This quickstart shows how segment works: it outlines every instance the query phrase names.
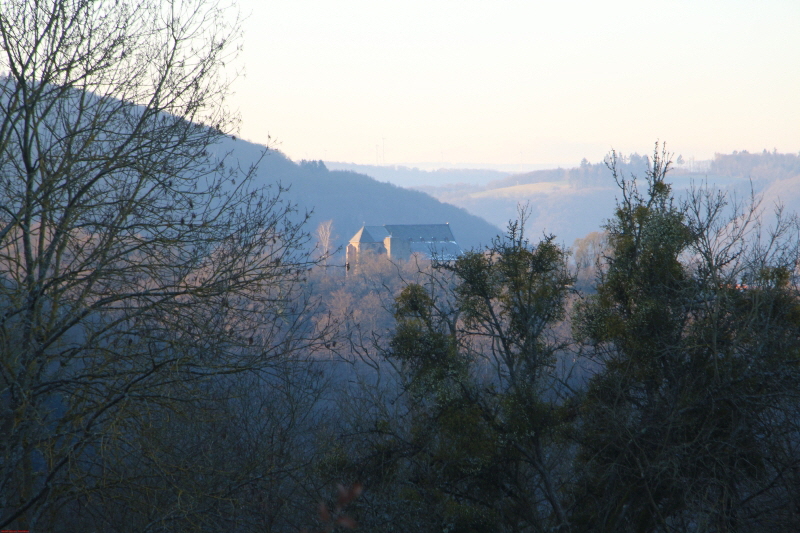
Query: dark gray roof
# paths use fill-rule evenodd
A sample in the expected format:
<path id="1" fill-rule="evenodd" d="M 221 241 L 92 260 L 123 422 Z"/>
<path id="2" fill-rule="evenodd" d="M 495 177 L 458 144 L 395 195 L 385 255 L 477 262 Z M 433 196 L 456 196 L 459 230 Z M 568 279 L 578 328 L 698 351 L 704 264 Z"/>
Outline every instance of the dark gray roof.
<path id="1" fill-rule="evenodd" d="M 434 256 L 443 260 L 453 260 L 463 253 L 454 236 L 448 224 L 403 224 L 399 225 L 364 226 L 350 239 L 350 243 L 382 243 L 385 237 L 390 236 L 394 239 L 400 239 L 409 241 L 409 246 L 412 253 L 418 253 L 430 258 Z"/>
<path id="2" fill-rule="evenodd" d="M 448 224 L 422 224 L 414 225 L 407 224 L 403 225 L 363 226 L 350 240 L 350 242 L 383 242 L 384 238 L 390 235 L 395 238 L 410 240 L 412 242 L 451 242 L 455 243 L 455 238 Z"/>
<path id="3" fill-rule="evenodd" d="M 453 261 L 459 257 L 463 252 L 460 247 L 456 242 L 426 242 L 412 241 L 410 247 L 412 253 L 417 253 L 429 259 L 435 258 L 444 261 Z"/>
<path id="4" fill-rule="evenodd" d="M 385 225 L 386 230 L 395 238 L 408 239 L 412 241 L 443 242 L 456 242 L 451 230 L 449 224 L 420 224 L 418 225 Z"/>

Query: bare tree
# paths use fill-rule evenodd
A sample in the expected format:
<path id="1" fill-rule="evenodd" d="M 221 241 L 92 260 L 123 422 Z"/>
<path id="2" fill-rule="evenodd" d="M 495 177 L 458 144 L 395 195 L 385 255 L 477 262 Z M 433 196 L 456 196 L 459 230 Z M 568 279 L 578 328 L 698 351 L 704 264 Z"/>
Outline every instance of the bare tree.
<path id="1" fill-rule="evenodd" d="M 46 528 L 61 506 L 80 492 L 101 487 L 102 466 L 85 470 L 110 442 L 125 436 L 145 408 L 185 409 L 187 400 L 203 396 L 213 375 L 262 369 L 303 342 L 302 301 L 297 299 L 296 281 L 309 264 L 301 249 L 308 239 L 291 206 L 281 201 L 280 190 L 252 188 L 253 168 L 241 169 L 227 160 L 217 144 L 237 122 L 222 106 L 229 87 L 222 66 L 231 58 L 239 28 L 218 3 L 204 0 L 52 0 L 46 1 L 8 0 L 0 8 L 0 67 L 5 73 L 0 82 L 0 458 L 0 527 Z"/>
<path id="2" fill-rule="evenodd" d="M 316 231 L 318 242 L 318 251 L 320 259 L 323 265 L 327 265 L 327 262 L 333 252 L 333 220 L 327 220 L 319 224 Z"/>
<path id="3" fill-rule="evenodd" d="M 606 232 L 594 231 L 581 238 L 579 238 L 574 241 L 572 249 L 574 269 L 574 274 L 576 278 L 576 285 L 582 289 L 590 289 L 596 280 L 599 271 L 604 265 L 611 252 L 608 245 L 608 236 Z"/>

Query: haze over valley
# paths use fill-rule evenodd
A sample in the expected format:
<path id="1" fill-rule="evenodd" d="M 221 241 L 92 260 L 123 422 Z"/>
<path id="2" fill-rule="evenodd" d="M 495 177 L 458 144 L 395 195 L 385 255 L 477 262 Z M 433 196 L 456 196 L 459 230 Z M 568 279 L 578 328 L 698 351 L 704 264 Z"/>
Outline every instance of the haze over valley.
<path id="1" fill-rule="evenodd" d="M 602 228 L 613 210 L 620 193 L 604 160 L 591 162 L 585 159 L 583 163 L 572 167 L 543 169 L 522 173 L 504 172 L 492 169 L 469 169 L 443 168 L 432 170 L 397 165 L 387 166 L 364 165 L 324 162 L 328 169 L 346 169 L 396 186 L 423 192 L 445 203 L 464 209 L 473 215 L 480 217 L 496 228 L 503 228 L 518 215 L 518 206 L 528 206 L 530 213 L 527 229 L 532 235 L 554 234 L 558 241 L 570 246 L 575 239 Z M 778 204 L 784 205 L 788 212 L 800 212 L 797 182 L 800 171 L 800 154 L 782 154 L 764 150 L 753 153 L 745 151 L 728 154 L 716 154 L 714 159 L 703 161 L 685 160 L 681 154 L 674 154 L 668 180 L 679 195 L 691 188 L 705 186 L 722 189 L 743 199 L 753 192 L 763 198 L 762 206 L 768 211 Z M 643 184 L 653 154 L 619 154 L 619 170 L 627 176 L 636 175 Z M 423 211 L 419 211 L 416 223 L 428 222 Z M 460 228 L 453 226 L 460 236 L 466 233 Z M 476 240 L 485 243 L 485 235 L 481 234 Z M 476 241 L 465 236 L 468 245 Z"/>
<path id="2" fill-rule="evenodd" d="M 147 533 L 399 533 L 752 533 L 796 531 L 800 518 L 800 221 L 800 3 L 794 0 L 634 2 L 630 0 L 541 2 L 318 0 L 47 0 L 1 0 L 0 5 L 0 531 Z"/>

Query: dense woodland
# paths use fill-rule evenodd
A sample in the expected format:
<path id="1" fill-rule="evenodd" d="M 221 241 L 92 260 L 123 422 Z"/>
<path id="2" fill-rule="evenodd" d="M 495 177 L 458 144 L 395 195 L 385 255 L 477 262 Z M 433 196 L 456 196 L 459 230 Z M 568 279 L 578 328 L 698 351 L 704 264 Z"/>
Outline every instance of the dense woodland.
<path id="1" fill-rule="evenodd" d="M 236 161 L 223 149 L 237 120 L 222 107 L 227 89 L 220 76 L 238 29 L 217 5 L 198 2 L 139 4 L 100 1 L 35 3 L 11 0 L 2 4 L 0 108 L 0 528 L 31 531 L 190 532 L 280 532 L 352 530 L 376 532 L 793 531 L 800 522 L 800 319 L 798 219 L 754 195 L 741 198 L 701 184 L 678 196 L 670 185 L 671 155 L 659 144 L 636 170 L 612 152 L 607 166 L 618 200 L 604 225 L 566 249 L 554 235 L 530 237 L 529 212 L 522 207 L 501 235 L 452 262 L 367 257 L 348 273 L 332 258 L 331 225 L 312 223 L 279 183 L 263 185 L 257 161 Z M 794 169 L 794 156 L 736 154 L 732 164 Z"/>

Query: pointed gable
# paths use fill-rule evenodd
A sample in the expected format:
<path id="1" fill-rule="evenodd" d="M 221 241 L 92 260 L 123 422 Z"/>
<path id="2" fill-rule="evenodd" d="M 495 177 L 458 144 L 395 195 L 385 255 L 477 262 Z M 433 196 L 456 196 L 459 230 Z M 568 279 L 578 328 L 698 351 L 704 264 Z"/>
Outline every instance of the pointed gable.
<path id="1" fill-rule="evenodd" d="M 382 243 L 385 237 L 389 236 L 389 233 L 384 226 L 364 226 L 348 241 L 351 243 L 375 243 L 379 242 Z"/>
<path id="2" fill-rule="evenodd" d="M 347 265 L 357 262 L 359 253 L 366 251 L 385 253 L 392 259 L 407 259 L 413 254 L 418 254 L 429 259 L 434 257 L 440 260 L 451 261 L 463 254 L 448 224 L 394 224 L 381 226 L 364 226 L 350 239 L 347 254 Z"/>

